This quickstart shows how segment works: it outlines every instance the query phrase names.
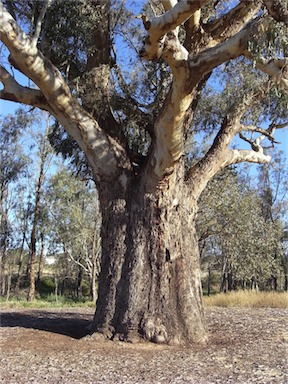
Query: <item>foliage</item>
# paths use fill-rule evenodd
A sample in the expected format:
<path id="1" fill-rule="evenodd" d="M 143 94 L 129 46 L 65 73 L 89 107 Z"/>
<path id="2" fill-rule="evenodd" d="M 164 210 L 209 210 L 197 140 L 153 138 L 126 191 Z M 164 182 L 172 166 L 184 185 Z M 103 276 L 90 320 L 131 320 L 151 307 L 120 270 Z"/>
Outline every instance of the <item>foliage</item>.
<path id="1" fill-rule="evenodd" d="M 92 275 L 93 265 L 99 264 L 100 229 L 101 219 L 99 212 L 97 196 L 95 189 L 91 183 L 86 183 L 76 178 L 66 169 L 62 168 L 51 178 L 47 193 L 47 202 L 50 207 L 49 213 L 50 223 L 50 227 L 53 228 L 53 232 L 50 236 L 50 241 L 49 254 L 54 254 L 56 258 L 55 272 L 60 279 L 64 279 L 68 277 L 77 280 L 80 267 L 92 280 Z"/>
<path id="2" fill-rule="evenodd" d="M 224 171 L 211 181 L 203 194 L 199 204 L 200 208 L 198 219 L 198 233 L 200 240 L 201 257 L 203 266 L 208 265 L 214 270 L 220 271 L 221 278 L 230 278 L 229 290 L 236 287 L 238 283 L 244 287 L 253 286 L 253 281 L 264 289 L 271 276 L 279 276 L 283 271 L 283 261 L 285 257 L 282 244 L 283 230 L 283 224 L 279 217 L 268 221 L 264 214 L 263 207 L 265 200 L 263 194 L 266 190 L 260 188 L 260 192 L 247 186 L 247 180 L 241 180 L 234 169 Z"/>
<path id="3" fill-rule="evenodd" d="M 15 113 L 15 115 L 7 115 L 1 119 L 0 138 L 0 179 L 1 193 L 3 193 L 9 184 L 16 180 L 24 170 L 24 168 L 29 160 L 24 154 L 20 142 L 21 136 L 23 131 L 31 122 L 31 118 L 22 109 L 18 109 Z"/>

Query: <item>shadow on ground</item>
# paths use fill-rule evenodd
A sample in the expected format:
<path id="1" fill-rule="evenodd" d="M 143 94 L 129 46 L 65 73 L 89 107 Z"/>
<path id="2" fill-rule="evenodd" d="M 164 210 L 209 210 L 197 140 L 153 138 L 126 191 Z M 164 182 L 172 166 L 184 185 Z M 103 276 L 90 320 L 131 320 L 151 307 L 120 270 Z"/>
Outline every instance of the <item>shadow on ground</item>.
<path id="1" fill-rule="evenodd" d="M 63 335 L 76 339 L 80 339 L 90 333 L 88 327 L 92 320 L 92 315 L 83 314 L 85 315 L 66 312 L 62 313 L 50 311 L 32 310 L 33 311 L 21 312 L 2 312 L 0 315 L 0 327 L 20 327 L 45 331 Z"/>

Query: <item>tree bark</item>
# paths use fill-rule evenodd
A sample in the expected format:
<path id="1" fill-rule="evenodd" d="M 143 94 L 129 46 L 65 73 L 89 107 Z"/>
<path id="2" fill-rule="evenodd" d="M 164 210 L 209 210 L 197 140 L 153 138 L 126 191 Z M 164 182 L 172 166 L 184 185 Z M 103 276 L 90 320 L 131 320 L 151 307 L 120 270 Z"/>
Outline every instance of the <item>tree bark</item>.
<path id="1" fill-rule="evenodd" d="M 30 259 L 28 276 L 29 278 L 29 289 L 27 299 L 28 303 L 29 302 L 33 301 L 35 296 L 35 279 L 36 257 L 37 259 L 36 250 L 37 232 L 40 201 L 41 195 L 41 190 L 44 179 L 44 162 L 41 160 L 39 176 L 37 185 L 35 202 L 34 215 L 31 237 Z"/>
<path id="2" fill-rule="evenodd" d="M 183 181 L 183 164 L 165 179 L 158 188 L 149 188 L 145 178 L 132 182 L 125 198 L 110 198 L 107 205 L 106 200 L 109 195 L 109 187 L 100 190 L 99 196 L 102 207 L 102 267 L 99 280 L 99 293 L 93 325 L 93 330 L 104 334 L 107 338 L 134 341 L 140 337 L 154 342 L 175 344 L 206 341 L 206 332 L 203 320 L 202 297 L 198 248 L 198 241 L 195 229 L 196 202 L 191 207 L 190 191 Z"/>
<path id="3" fill-rule="evenodd" d="M 210 296 L 211 290 L 211 283 L 212 279 L 211 272 L 211 268 L 209 264 L 208 268 L 208 272 L 207 285 L 207 295 Z"/>
<path id="4" fill-rule="evenodd" d="M 43 272 L 44 266 L 44 236 L 42 232 L 40 236 L 41 240 L 41 248 L 39 256 L 38 269 L 37 284 L 37 288 L 39 295 L 41 292 L 41 284 Z"/>
<path id="5" fill-rule="evenodd" d="M 23 235 L 22 239 L 19 253 L 18 268 L 16 280 L 15 287 L 15 291 L 18 292 L 20 288 L 21 272 L 22 267 L 23 263 L 24 253 L 25 233 L 23 233 Z"/>
<path id="6" fill-rule="evenodd" d="M 97 276 L 99 273 L 100 266 L 99 257 L 99 232 L 95 223 L 95 228 L 93 236 L 92 251 L 92 266 L 91 275 L 90 292 L 92 299 L 93 302 L 96 302 L 97 298 L 97 293 L 96 280 Z"/>
<path id="7" fill-rule="evenodd" d="M 76 282 L 76 296 L 78 300 L 81 295 L 81 288 L 83 273 L 83 268 L 80 266 L 78 266 L 78 272 Z"/>

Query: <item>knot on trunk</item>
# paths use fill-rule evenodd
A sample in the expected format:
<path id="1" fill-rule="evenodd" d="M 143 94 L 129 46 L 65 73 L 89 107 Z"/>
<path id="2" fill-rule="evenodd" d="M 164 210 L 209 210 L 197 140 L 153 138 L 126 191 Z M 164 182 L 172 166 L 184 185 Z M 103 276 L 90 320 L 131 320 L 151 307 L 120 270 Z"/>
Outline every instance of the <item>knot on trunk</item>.
<path id="1" fill-rule="evenodd" d="M 162 323 L 160 318 L 155 318 L 148 316 L 144 316 L 143 320 L 142 321 L 141 327 L 144 337 L 150 341 L 157 343 L 167 343 L 168 341 L 168 336 L 165 325 Z"/>

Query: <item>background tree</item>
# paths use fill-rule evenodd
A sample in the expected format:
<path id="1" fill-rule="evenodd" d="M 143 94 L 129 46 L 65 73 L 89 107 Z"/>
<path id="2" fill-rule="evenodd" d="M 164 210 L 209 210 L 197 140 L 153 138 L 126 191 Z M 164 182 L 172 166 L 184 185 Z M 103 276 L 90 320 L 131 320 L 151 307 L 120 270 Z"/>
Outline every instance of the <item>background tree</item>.
<path id="1" fill-rule="evenodd" d="M 288 179 L 285 170 L 285 159 L 280 153 L 270 165 L 261 165 L 259 173 L 259 194 L 261 201 L 262 215 L 266 223 L 270 223 L 274 228 L 278 227 L 278 238 L 279 240 L 277 246 L 274 251 L 274 259 L 281 263 L 284 271 L 284 275 L 287 275 L 287 258 L 284 251 L 285 231 L 285 226 L 287 226 L 287 203 L 288 205 L 287 193 Z M 278 286 L 277 271 L 273 271 L 270 278 L 271 287 L 276 290 Z"/>
<path id="2" fill-rule="evenodd" d="M 268 222 L 263 214 L 262 188 L 259 194 L 259 185 L 253 187 L 253 182 L 247 182 L 247 177 L 253 180 L 253 176 L 248 175 L 244 178 L 233 170 L 226 170 L 214 178 L 208 185 L 201 197 L 199 204 L 198 227 L 202 265 L 208 268 L 208 292 L 211 288 L 212 272 L 216 273 L 219 278 L 220 291 L 226 291 L 239 288 L 255 288 L 266 289 L 270 286 L 272 275 L 274 287 L 277 280 L 276 276 L 283 276 L 282 247 L 282 242 L 284 222 L 279 219 Z M 278 210 L 285 201 L 279 201 Z"/>
<path id="3" fill-rule="evenodd" d="M 12 233 L 11 216 L 13 207 L 15 203 L 15 193 L 12 193 L 14 188 L 16 190 L 16 183 L 23 173 L 25 171 L 28 160 L 21 148 L 20 141 L 21 134 L 23 130 L 29 122 L 29 120 L 22 110 L 18 110 L 14 116 L 9 115 L 1 119 L 0 134 L 0 202 L 1 246 L 1 295 L 5 295 L 7 290 L 5 273 L 8 248 L 13 246 L 9 243 L 12 239 Z"/>
<path id="4" fill-rule="evenodd" d="M 97 290 L 96 289 L 96 278 L 99 273 L 99 262 L 101 217 L 99 211 L 97 194 L 91 183 L 84 182 L 76 178 L 63 167 L 59 172 L 52 177 L 48 190 L 47 202 L 50 208 L 50 225 L 53 230 L 50 236 L 51 245 L 49 251 L 55 254 L 56 259 L 59 263 L 66 266 L 61 277 L 63 285 L 67 278 L 74 279 L 76 289 L 76 296 L 80 297 L 82 279 L 85 273 L 88 276 L 92 300 L 96 301 Z M 67 267 L 69 271 L 67 274 Z"/>
<path id="5" fill-rule="evenodd" d="M 136 340 L 140 337 L 156 342 L 178 343 L 205 340 L 206 333 L 203 316 L 198 245 L 195 227 L 198 199 L 209 181 L 223 168 L 241 162 L 267 163 L 271 158 L 264 151 L 265 142 L 274 142 L 274 130 L 285 126 L 284 113 L 276 116 L 275 109 L 280 110 L 288 90 L 287 49 L 287 1 L 244 1 L 234 2 L 206 0 L 197 1 L 175 0 L 152 2 L 142 17 L 146 35 L 142 48 L 137 41 L 138 59 L 145 68 L 136 74 L 140 82 L 135 81 L 135 70 L 131 74 L 131 80 L 127 81 L 127 64 L 121 51 L 127 48 L 126 58 L 134 60 L 128 41 L 135 43 L 139 22 L 131 19 L 131 11 L 118 1 L 89 1 L 65 2 L 56 0 L 41 2 L 0 2 L 1 17 L 0 22 L 1 40 L 8 50 L 10 63 L 36 84 L 37 88 L 21 86 L 4 65 L 1 66 L 2 98 L 34 106 L 50 112 L 84 152 L 98 190 L 102 217 L 102 255 L 98 297 L 93 329 L 111 339 Z M 211 134 L 212 140 L 200 157 L 190 164 L 186 162 L 187 141 L 202 125 L 194 124 L 201 93 L 207 92 L 211 80 L 220 79 L 219 90 L 229 95 Z M 116 40 L 123 30 L 125 17 L 130 25 L 134 23 L 129 39 Z M 239 133 L 250 149 L 232 148 L 234 138 Z M 154 81 L 166 71 L 170 74 L 165 76 L 164 86 L 159 88 Z M 235 71 L 242 59 L 244 73 Z M 266 111 L 266 125 L 258 113 Z M 271 92 L 278 86 L 280 98 Z M 247 72 L 253 81 L 246 81 Z M 158 69 L 160 61 L 164 68 Z"/>
<path id="6" fill-rule="evenodd" d="M 39 224 L 41 204 L 41 200 L 43 189 L 44 178 L 48 168 L 51 163 L 52 156 L 53 156 L 51 148 L 48 141 L 49 125 L 49 120 L 50 119 L 46 118 L 44 134 L 40 132 L 35 136 L 37 148 L 37 156 L 39 160 L 39 164 L 38 175 L 35 188 L 35 201 L 33 205 L 32 220 L 32 226 L 31 231 L 29 249 L 30 247 L 30 252 L 28 270 L 28 274 L 29 286 L 27 300 L 31 302 L 34 300 L 35 295 L 35 291 L 37 252 L 36 246 L 39 235 Z M 40 260 L 43 256 L 43 236 L 42 238 L 42 245 L 40 255 Z"/>

